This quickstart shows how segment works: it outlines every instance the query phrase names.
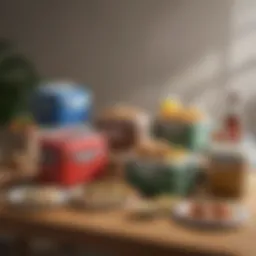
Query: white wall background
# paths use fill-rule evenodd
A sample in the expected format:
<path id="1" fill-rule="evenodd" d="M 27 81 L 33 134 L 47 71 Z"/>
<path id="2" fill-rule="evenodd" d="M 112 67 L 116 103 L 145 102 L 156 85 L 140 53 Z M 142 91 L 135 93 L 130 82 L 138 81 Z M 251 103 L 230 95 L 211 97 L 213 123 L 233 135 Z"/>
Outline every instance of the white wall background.
<path id="1" fill-rule="evenodd" d="M 254 94 L 256 87 L 256 0 L 250 0 L 36 0 L 2 0 L 0 4 L 0 36 L 5 36 L 16 42 L 18 47 L 36 63 L 39 70 L 44 76 L 52 78 L 65 78 L 88 84 L 95 92 L 97 109 L 118 101 L 130 102 L 149 109 L 154 110 L 161 97 L 174 93 L 179 94 L 184 101 L 204 105 L 209 112 L 216 114 L 221 112 L 224 108 L 223 103 L 225 88 L 232 87 L 239 88 L 247 101 L 246 109 L 250 111 L 248 124 L 252 129 L 254 112 L 256 125 L 256 101 Z"/>

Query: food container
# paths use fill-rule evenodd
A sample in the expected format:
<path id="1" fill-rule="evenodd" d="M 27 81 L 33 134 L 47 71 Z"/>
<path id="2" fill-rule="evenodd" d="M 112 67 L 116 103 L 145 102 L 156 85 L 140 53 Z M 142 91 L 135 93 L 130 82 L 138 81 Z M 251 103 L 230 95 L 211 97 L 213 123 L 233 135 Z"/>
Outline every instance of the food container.
<path id="1" fill-rule="evenodd" d="M 127 161 L 125 171 L 127 180 L 144 195 L 152 196 L 162 194 L 187 195 L 195 187 L 200 165 L 185 151 L 181 149 L 172 148 L 163 142 L 155 141 L 138 148 L 135 154 Z"/>
<path id="2" fill-rule="evenodd" d="M 164 139 L 168 141 L 173 144 L 179 145 L 186 148 L 190 150 L 200 150 L 205 149 L 208 143 L 209 131 L 210 127 L 210 123 L 206 115 L 202 113 L 203 112 L 194 107 L 186 108 L 184 106 L 175 107 L 175 111 L 172 109 L 162 109 L 155 119 L 152 126 L 152 132 L 155 137 L 159 139 Z"/>
<path id="3" fill-rule="evenodd" d="M 63 82 L 55 82 L 45 83 L 40 86 L 32 93 L 31 97 L 30 108 L 33 116 L 35 120 L 39 125 L 44 126 L 58 126 L 75 125 L 83 123 L 88 121 L 90 117 L 92 105 L 92 96 L 90 92 L 82 87 L 76 84 L 68 82 Z"/>
<path id="4" fill-rule="evenodd" d="M 95 122 L 97 128 L 104 133 L 108 140 L 109 145 L 111 152 L 119 153 L 128 151 L 135 147 L 136 145 L 148 135 L 149 122 L 149 118 L 146 113 L 137 109 L 127 106 L 122 106 L 118 105 L 104 111 Z"/>
<path id="5" fill-rule="evenodd" d="M 39 148 L 40 146 L 40 157 L 38 165 L 38 180 L 44 183 L 48 183 L 65 186 L 71 186 L 81 184 L 85 182 L 89 182 L 99 177 L 104 173 L 108 163 L 108 150 L 107 143 L 104 137 L 97 132 L 95 132 L 86 126 L 77 126 L 69 129 L 65 128 L 61 129 L 52 129 L 43 131 L 40 135 Z"/>
<path id="6" fill-rule="evenodd" d="M 207 122 L 189 123 L 179 120 L 161 120 L 157 119 L 153 125 L 152 130 L 153 134 L 156 138 L 169 140 L 168 141 L 171 143 L 182 146 L 191 150 L 201 150 L 205 149 L 208 143 L 209 129 L 209 125 Z"/>
<path id="7" fill-rule="evenodd" d="M 215 144 L 211 146 L 209 154 L 209 184 L 208 188 L 212 195 L 219 197 L 230 198 L 238 198 L 242 196 L 244 187 L 245 177 L 246 172 L 247 168 L 247 162 L 241 147 L 239 145 L 231 144 Z"/>
<path id="8" fill-rule="evenodd" d="M 196 167 L 184 162 L 185 163 L 172 162 L 174 163 L 147 162 L 140 160 L 134 160 L 127 163 L 126 170 L 126 177 L 128 181 L 144 195 L 153 196 L 161 194 L 184 195 L 188 195 L 192 191 L 196 184 L 196 179 L 198 171 Z"/>

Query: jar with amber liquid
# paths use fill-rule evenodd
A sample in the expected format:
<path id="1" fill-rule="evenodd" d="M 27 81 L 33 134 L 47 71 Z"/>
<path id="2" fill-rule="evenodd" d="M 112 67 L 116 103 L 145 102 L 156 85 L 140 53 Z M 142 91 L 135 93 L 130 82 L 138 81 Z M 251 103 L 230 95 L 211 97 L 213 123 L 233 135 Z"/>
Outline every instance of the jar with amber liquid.
<path id="1" fill-rule="evenodd" d="M 214 145 L 211 150 L 209 157 L 209 174 L 208 187 L 209 191 L 212 196 L 230 199 L 237 199 L 242 197 L 244 188 L 245 178 L 247 167 L 246 160 L 241 150 L 238 145 L 230 144 L 222 144 L 218 145 Z"/>

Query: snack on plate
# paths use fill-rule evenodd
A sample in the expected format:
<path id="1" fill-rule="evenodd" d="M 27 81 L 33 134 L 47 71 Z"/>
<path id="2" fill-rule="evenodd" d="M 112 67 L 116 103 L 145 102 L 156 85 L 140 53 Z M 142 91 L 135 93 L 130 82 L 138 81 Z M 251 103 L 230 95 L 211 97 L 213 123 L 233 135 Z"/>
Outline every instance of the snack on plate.
<path id="1" fill-rule="evenodd" d="M 209 200 L 200 198 L 202 199 L 188 200 L 182 200 L 174 205 L 172 212 L 172 217 L 179 222 L 194 228 L 214 230 L 234 229 L 240 227 L 245 224 L 248 219 L 250 215 L 247 208 L 243 205 L 236 201 L 219 201 L 215 199 Z"/>
<path id="2" fill-rule="evenodd" d="M 34 210 L 35 209 L 43 207 L 50 207 L 59 205 L 63 203 L 64 203 L 64 197 L 63 191 L 62 191 L 57 188 L 53 187 L 22 187 L 18 188 L 12 189 L 7 194 L 7 200 L 11 206 L 24 208 L 22 209 L 31 209 L 31 206 Z"/>
<path id="3" fill-rule="evenodd" d="M 207 209 L 204 204 L 197 202 L 191 202 L 190 207 L 189 214 L 191 218 L 200 219 L 205 219 L 207 215 L 207 211 L 206 211 Z"/>
<path id="4" fill-rule="evenodd" d="M 192 218 L 202 220 L 209 220 L 214 221 L 227 220 L 231 218 L 232 216 L 232 209 L 230 204 L 222 202 L 191 202 L 189 208 L 189 216 Z"/>
<path id="5" fill-rule="evenodd" d="M 59 193 L 58 189 L 54 188 L 36 188 L 26 191 L 25 195 L 25 199 L 27 203 L 32 204 L 45 204 L 43 205 L 51 204 L 57 201 L 59 197 Z"/>
<path id="6" fill-rule="evenodd" d="M 213 206 L 213 213 L 216 219 L 222 220 L 222 219 L 226 220 L 224 219 L 228 219 L 230 218 L 232 214 L 232 210 L 230 206 L 226 203 L 221 203 L 221 202 L 219 203 L 215 203 Z"/>
<path id="7" fill-rule="evenodd" d="M 75 202 L 80 206 L 88 208 L 97 208 L 114 207 L 116 206 L 124 203 L 128 192 L 126 188 L 123 184 L 114 184 L 111 182 L 98 182 L 100 183 L 91 184 L 87 186 L 82 194 L 75 198 Z"/>

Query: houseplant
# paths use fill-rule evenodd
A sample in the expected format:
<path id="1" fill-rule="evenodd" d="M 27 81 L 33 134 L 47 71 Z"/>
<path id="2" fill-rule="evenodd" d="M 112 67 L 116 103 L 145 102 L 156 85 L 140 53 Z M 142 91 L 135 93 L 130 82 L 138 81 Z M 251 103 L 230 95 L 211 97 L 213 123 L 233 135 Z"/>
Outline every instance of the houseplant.
<path id="1" fill-rule="evenodd" d="M 4 126 L 10 122 L 14 117 L 18 115 L 22 112 L 26 111 L 27 97 L 30 92 L 37 84 L 39 80 L 38 74 L 33 64 L 23 55 L 16 51 L 16 50 L 11 43 L 4 39 L 0 40 L 0 125 Z"/>

